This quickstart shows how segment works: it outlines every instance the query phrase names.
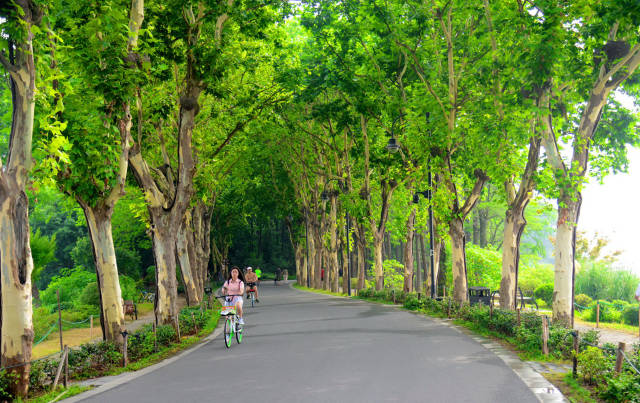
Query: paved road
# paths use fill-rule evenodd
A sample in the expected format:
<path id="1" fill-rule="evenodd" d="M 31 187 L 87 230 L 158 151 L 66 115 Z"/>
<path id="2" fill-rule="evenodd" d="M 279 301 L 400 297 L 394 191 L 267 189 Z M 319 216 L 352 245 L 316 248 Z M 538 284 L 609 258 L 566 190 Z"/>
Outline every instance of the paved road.
<path id="1" fill-rule="evenodd" d="M 449 327 L 432 320 L 387 306 L 303 292 L 283 285 L 277 287 L 265 282 L 260 290 L 261 302 L 256 308 L 246 307 L 244 344 L 233 344 L 231 350 L 225 347 L 221 336 L 168 365 L 83 401 L 88 402 L 133 402 L 137 403 L 190 402 L 441 402 L 538 402 L 536 398 L 519 377 L 496 356 L 477 342 Z"/>

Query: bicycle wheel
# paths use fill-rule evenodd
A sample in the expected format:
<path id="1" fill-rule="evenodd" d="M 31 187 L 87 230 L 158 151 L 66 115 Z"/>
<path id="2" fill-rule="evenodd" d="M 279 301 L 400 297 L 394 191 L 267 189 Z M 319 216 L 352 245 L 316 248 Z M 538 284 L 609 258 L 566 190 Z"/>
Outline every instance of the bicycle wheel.
<path id="1" fill-rule="evenodd" d="M 235 335 L 238 344 L 241 344 L 243 336 L 243 326 L 239 324 L 236 325 L 239 327 L 237 327 Z"/>
<path id="2" fill-rule="evenodd" d="M 256 292 L 251 292 L 251 298 L 250 296 L 251 302 L 251 306 L 254 307 L 255 293 Z"/>
<path id="3" fill-rule="evenodd" d="M 233 322 L 231 318 L 227 317 L 225 321 L 224 334 L 224 338 L 226 347 L 230 349 L 233 337 L 234 330 L 233 327 L 234 326 Z"/>

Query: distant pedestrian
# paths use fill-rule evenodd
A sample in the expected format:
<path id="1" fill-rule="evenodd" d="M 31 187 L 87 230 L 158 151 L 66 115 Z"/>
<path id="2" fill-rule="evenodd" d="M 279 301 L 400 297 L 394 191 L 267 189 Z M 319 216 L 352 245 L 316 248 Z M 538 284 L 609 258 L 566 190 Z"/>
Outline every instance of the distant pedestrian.
<path id="1" fill-rule="evenodd" d="M 280 279 L 281 273 L 281 269 L 279 268 L 277 268 L 274 279 L 274 285 L 277 285 L 277 281 Z"/>
<path id="2" fill-rule="evenodd" d="M 637 289 L 636 290 L 635 295 L 635 299 L 640 302 L 640 284 L 639 284 Z"/>

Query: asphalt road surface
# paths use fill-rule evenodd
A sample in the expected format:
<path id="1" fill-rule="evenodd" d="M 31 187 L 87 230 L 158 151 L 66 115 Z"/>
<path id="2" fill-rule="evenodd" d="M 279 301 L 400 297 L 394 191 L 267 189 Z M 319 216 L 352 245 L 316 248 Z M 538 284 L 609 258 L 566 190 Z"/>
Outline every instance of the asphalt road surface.
<path id="1" fill-rule="evenodd" d="M 516 374 L 499 358 L 480 344 L 454 329 L 430 319 L 388 306 L 300 291 L 285 285 L 274 287 L 272 282 L 264 282 L 260 288 L 261 303 L 252 308 L 245 305 L 244 343 L 226 349 L 221 335 L 201 347 L 170 364 L 82 401 L 87 402 L 183 403 L 198 402 L 520 402 L 538 402 L 537 398 Z"/>

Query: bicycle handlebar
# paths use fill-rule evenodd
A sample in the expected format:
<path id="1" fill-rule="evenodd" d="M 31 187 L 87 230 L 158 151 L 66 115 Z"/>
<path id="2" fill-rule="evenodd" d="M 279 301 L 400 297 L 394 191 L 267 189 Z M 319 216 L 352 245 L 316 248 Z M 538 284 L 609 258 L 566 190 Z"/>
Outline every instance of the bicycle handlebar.
<path id="1" fill-rule="evenodd" d="M 217 298 L 222 298 L 238 296 L 243 296 L 243 294 L 228 294 L 230 295 L 214 296 Z"/>

